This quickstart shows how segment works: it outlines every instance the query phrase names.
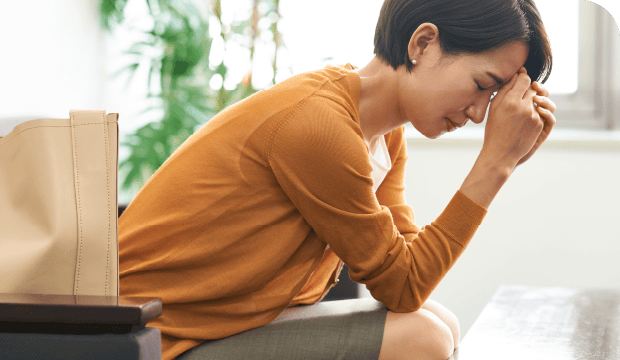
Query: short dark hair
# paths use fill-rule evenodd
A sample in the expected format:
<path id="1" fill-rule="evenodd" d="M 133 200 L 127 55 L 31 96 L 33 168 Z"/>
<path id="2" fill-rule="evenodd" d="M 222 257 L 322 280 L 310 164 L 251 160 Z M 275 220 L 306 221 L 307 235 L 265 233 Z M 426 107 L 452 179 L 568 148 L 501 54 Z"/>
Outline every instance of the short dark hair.
<path id="1" fill-rule="evenodd" d="M 405 64 L 408 73 L 413 68 L 408 55 L 408 43 L 415 30 L 423 23 L 431 23 L 437 26 L 442 49 L 446 55 L 458 55 L 464 53 L 480 53 L 503 45 L 513 41 L 525 41 L 529 47 L 529 55 L 524 65 L 531 79 L 544 83 L 549 77 L 552 67 L 552 55 L 549 40 L 538 10 L 533 0 L 385 0 L 381 10 L 375 33 L 374 53 L 395 69 Z"/>

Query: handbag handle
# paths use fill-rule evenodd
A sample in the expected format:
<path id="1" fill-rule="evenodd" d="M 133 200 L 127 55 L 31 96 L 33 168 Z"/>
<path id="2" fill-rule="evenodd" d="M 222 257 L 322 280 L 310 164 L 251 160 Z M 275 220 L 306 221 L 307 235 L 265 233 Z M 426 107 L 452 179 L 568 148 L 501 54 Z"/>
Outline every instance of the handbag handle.
<path id="1" fill-rule="evenodd" d="M 93 294 L 118 295 L 118 269 L 117 210 L 116 187 L 117 179 L 117 155 L 118 143 L 114 140 L 118 130 L 117 125 L 118 114 L 106 115 L 105 111 L 77 111 L 71 110 L 70 115 L 73 145 L 74 176 L 78 228 L 77 253 L 74 287 L 74 295 Z"/>

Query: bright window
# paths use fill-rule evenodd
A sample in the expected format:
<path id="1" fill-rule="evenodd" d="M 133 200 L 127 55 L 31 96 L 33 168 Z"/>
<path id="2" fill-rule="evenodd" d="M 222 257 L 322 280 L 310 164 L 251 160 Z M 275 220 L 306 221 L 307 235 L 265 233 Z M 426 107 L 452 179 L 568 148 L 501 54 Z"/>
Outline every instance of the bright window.
<path id="1" fill-rule="evenodd" d="M 311 3 L 293 1 L 282 1 L 281 12 L 283 16 L 281 30 L 287 46 L 289 64 L 292 68 L 294 74 L 322 67 L 327 63 L 342 64 L 349 62 L 357 66 L 363 66 L 373 58 L 373 41 L 376 22 L 383 0 L 316 0 Z M 572 93 L 577 90 L 578 82 L 577 72 L 578 62 L 579 0 L 562 0 L 562 11 L 558 12 L 558 0 L 537 0 L 536 2 L 548 32 L 554 53 L 554 64 L 552 74 L 547 84 L 548 89 L 555 93 Z"/>
<path id="2" fill-rule="evenodd" d="M 578 65 L 579 43 L 579 0 L 563 0 L 562 5 L 562 11 L 558 13 L 558 0 L 537 0 L 536 4 L 540 12 L 551 43 L 554 59 L 552 73 L 546 85 L 550 92 L 555 93 L 573 93 L 577 91 L 578 85 Z"/>
<path id="3" fill-rule="evenodd" d="M 546 84 L 559 108 L 556 114 L 558 127 L 589 130 L 619 129 L 620 125 L 620 106 L 613 104 L 620 101 L 620 38 L 617 24 L 606 9 L 617 15 L 620 5 L 616 0 L 598 0 L 604 7 L 587 0 L 535 0 L 551 41 L 554 58 L 552 74 Z M 290 68 L 294 74 L 322 67 L 327 64 L 343 64 L 349 62 L 357 66 L 364 66 L 373 56 L 373 43 L 375 26 L 383 0 L 314 0 L 312 7 L 303 2 L 282 0 L 281 5 L 282 22 L 281 29 L 287 46 L 285 60 L 278 64 Z M 282 79 L 291 74 L 284 70 Z"/>

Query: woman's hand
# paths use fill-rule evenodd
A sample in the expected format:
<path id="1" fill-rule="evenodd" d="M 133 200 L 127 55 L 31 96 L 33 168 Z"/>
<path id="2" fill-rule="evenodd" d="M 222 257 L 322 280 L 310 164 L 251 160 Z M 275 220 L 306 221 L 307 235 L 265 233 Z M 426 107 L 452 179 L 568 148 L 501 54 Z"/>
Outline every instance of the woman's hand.
<path id="1" fill-rule="evenodd" d="M 537 104 L 537 110 L 539 115 L 544 122 L 544 127 L 536 142 L 530 151 L 522 158 L 518 161 L 517 166 L 528 160 L 537 150 L 547 138 L 555 124 L 556 120 L 553 114 L 556 110 L 556 106 L 554 102 L 548 98 L 549 92 L 543 85 L 537 82 L 533 82 L 532 85 L 533 89 L 536 90 L 537 94 L 534 98 L 535 103 Z"/>
<path id="2" fill-rule="evenodd" d="M 525 69 L 521 68 L 513 78 L 499 90 L 492 102 L 486 126 L 483 147 L 472 169 L 461 186 L 460 191 L 472 200 L 487 209 L 498 192 L 518 164 L 525 162 L 540 146 L 546 139 L 555 124 L 555 118 L 553 114 L 556 108 L 554 103 L 548 99 L 549 92 L 537 82 L 532 85 Z"/>
<path id="3" fill-rule="evenodd" d="M 527 160 L 545 140 L 556 121 L 548 107 L 555 111 L 555 106 L 550 100 L 538 99 L 538 108 L 533 104 L 538 92 L 545 94 L 544 89 L 540 87 L 536 91 L 531 85 L 531 80 L 527 74 L 525 68 L 521 68 L 510 81 L 499 90 L 491 105 L 485 131 L 484 143 L 480 154 L 486 161 L 490 161 L 499 166 L 506 166 L 512 170 L 517 165 Z"/>

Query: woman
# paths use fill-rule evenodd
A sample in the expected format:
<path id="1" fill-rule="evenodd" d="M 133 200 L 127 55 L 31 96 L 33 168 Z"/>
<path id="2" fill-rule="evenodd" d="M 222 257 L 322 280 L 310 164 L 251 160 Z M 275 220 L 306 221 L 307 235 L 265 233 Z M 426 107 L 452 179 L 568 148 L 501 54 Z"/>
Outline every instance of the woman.
<path id="1" fill-rule="evenodd" d="M 551 53 L 545 30 L 532 0 L 385 0 L 375 34 L 375 58 L 363 68 L 332 67 L 294 77 L 258 93 L 223 111 L 188 139 L 149 180 L 119 220 L 121 295 L 162 297 L 164 314 L 150 324 L 162 330 L 163 358 L 255 358 L 448 359 L 459 342 L 458 322 L 451 312 L 427 298 L 467 246 L 496 194 L 516 167 L 528 159 L 546 139 L 555 122 L 555 106 L 542 86 L 531 79 L 546 80 L 551 69 Z M 403 124 L 410 123 L 426 137 L 433 138 L 471 122 L 482 123 L 492 96 L 483 147 L 471 171 L 442 214 L 422 229 L 414 224 L 413 212 L 404 200 L 404 170 L 407 154 Z M 349 277 L 366 285 L 375 299 L 316 304 L 336 282 L 343 262 L 350 268 Z"/>

